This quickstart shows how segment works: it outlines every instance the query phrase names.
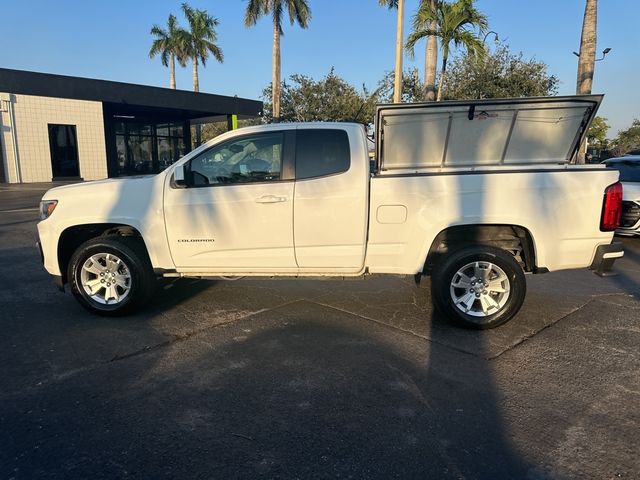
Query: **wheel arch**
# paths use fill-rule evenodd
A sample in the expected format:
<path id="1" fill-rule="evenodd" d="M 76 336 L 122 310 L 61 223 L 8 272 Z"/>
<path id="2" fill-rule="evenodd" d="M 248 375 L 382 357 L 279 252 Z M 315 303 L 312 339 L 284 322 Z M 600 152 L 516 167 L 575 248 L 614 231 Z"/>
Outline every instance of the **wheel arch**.
<path id="1" fill-rule="evenodd" d="M 537 267 L 536 247 L 534 238 L 529 229 L 519 225 L 503 224 L 467 224 L 447 227 L 439 232 L 434 239 L 425 257 L 424 265 L 422 273 L 430 274 L 434 267 L 445 257 L 451 253 L 465 247 L 475 245 L 485 245 L 499 248 L 512 253 L 525 272 L 541 273 L 545 270 Z"/>
<path id="2" fill-rule="evenodd" d="M 72 256 L 79 246 L 85 242 L 93 238 L 111 236 L 134 237 L 140 238 L 148 255 L 149 251 L 147 246 L 139 230 L 130 225 L 115 223 L 91 223 L 71 226 L 63 230 L 59 238 L 57 249 L 57 257 L 63 283 L 67 283 L 67 267 Z"/>

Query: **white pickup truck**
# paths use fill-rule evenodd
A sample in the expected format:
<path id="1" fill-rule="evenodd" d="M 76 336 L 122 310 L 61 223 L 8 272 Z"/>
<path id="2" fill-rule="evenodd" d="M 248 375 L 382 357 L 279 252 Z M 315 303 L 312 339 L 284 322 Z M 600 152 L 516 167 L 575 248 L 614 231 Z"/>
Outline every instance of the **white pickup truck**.
<path id="1" fill-rule="evenodd" d="M 622 192 L 617 171 L 598 166 L 570 164 L 601 100 L 601 95 L 384 105 L 377 108 L 375 163 L 370 165 L 364 126 L 346 123 L 273 124 L 230 131 L 199 147 L 156 176 L 112 179 L 49 189 L 42 199 L 38 230 L 44 265 L 62 290 L 66 283 L 83 307 L 100 314 L 126 313 L 150 298 L 157 277 L 318 276 L 348 277 L 375 274 L 430 276 L 434 306 L 454 322 L 470 328 L 492 328 L 514 317 L 523 303 L 526 287 L 525 274 L 588 267 L 602 273 L 624 252 L 612 239 L 620 218 Z"/>

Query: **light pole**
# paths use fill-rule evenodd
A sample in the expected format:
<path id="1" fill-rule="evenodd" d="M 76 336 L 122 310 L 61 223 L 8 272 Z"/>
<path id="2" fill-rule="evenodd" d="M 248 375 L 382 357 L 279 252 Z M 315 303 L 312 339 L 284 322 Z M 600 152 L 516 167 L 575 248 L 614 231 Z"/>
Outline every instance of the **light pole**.
<path id="1" fill-rule="evenodd" d="M 604 60 L 605 57 L 612 49 L 608 47 L 602 51 L 602 57 L 594 60 L 595 62 Z M 574 51 L 573 54 L 579 58 L 580 56 L 580 54 L 579 53 Z"/>
<path id="2" fill-rule="evenodd" d="M 584 142 L 579 151 L 578 155 L 576 159 L 576 163 L 581 164 L 585 163 L 588 146 L 588 137 L 585 136 Z M 604 60 L 605 56 L 612 50 L 609 46 L 602 51 L 602 55 L 599 59 L 594 59 L 594 63 L 600 61 Z M 580 54 L 574 51 L 573 54 L 580 58 Z M 589 88 L 589 91 L 584 93 L 590 94 L 591 90 Z"/>
<path id="3" fill-rule="evenodd" d="M 485 44 L 487 39 L 488 35 L 492 34 L 495 36 L 494 41 L 497 42 L 499 41 L 499 36 L 497 32 L 493 31 L 488 31 L 484 36 L 483 40 L 483 44 Z"/>
<path id="4" fill-rule="evenodd" d="M 486 82 L 486 68 L 487 60 L 483 60 L 484 65 L 480 66 L 480 62 L 476 59 L 476 64 L 480 78 L 478 83 L 477 94 L 477 98 L 479 99 L 483 98 L 483 92 L 484 86 Z M 484 36 L 482 42 L 484 47 L 485 46 L 487 38 L 490 34 L 494 34 L 494 42 L 497 43 L 499 42 L 499 36 L 497 32 L 493 31 L 488 31 Z"/>

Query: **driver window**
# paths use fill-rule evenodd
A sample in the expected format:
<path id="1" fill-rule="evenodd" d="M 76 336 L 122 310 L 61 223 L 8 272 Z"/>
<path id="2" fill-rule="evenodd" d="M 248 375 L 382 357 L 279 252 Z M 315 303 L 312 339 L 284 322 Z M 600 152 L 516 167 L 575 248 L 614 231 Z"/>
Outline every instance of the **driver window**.
<path id="1" fill-rule="evenodd" d="M 283 133 L 267 133 L 265 134 L 249 135 L 217 145 L 195 157 L 190 163 L 191 185 L 196 186 L 272 181 L 280 179 L 281 173 L 283 142 Z"/>

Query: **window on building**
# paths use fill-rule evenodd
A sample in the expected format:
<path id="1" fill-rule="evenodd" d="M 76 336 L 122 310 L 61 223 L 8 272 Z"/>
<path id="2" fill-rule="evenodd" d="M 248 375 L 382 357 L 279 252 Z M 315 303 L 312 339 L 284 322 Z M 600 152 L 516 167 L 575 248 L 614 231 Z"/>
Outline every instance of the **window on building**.
<path id="1" fill-rule="evenodd" d="M 184 141 L 184 128 L 183 124 L 177 124 L 162 124 L 158 125 L 156 130 L 157 140 L 157 146 L 159 169 L 161 171 L 182 157 L 186 153 Z"/>
<path id="2" fill-rule="evenodd" d="M 119 175 L 131 175 L 156 173 L 163 170 L 186 154 L 184 136 L 184 123 L 167 123 L 155 124 L 119 121 L 115 123 L 117 164 Z"/>
<path id="3" fill-rule="evenodd" d="M 298 129 L 296 136 L 296 179 L 303 179 L 335 174 L 347 171 L 350 167 L 350 151 L 347 133 L 343 130 L 321 129 Z"/>
<path id="4" fill-rule="evenodd" d="M 80 177 L 76 125 L 71 125 L 49 124 L 48 129 L 50 147 L 52 170 L 52 174 L 53 178 L 75 177 Z"/>

